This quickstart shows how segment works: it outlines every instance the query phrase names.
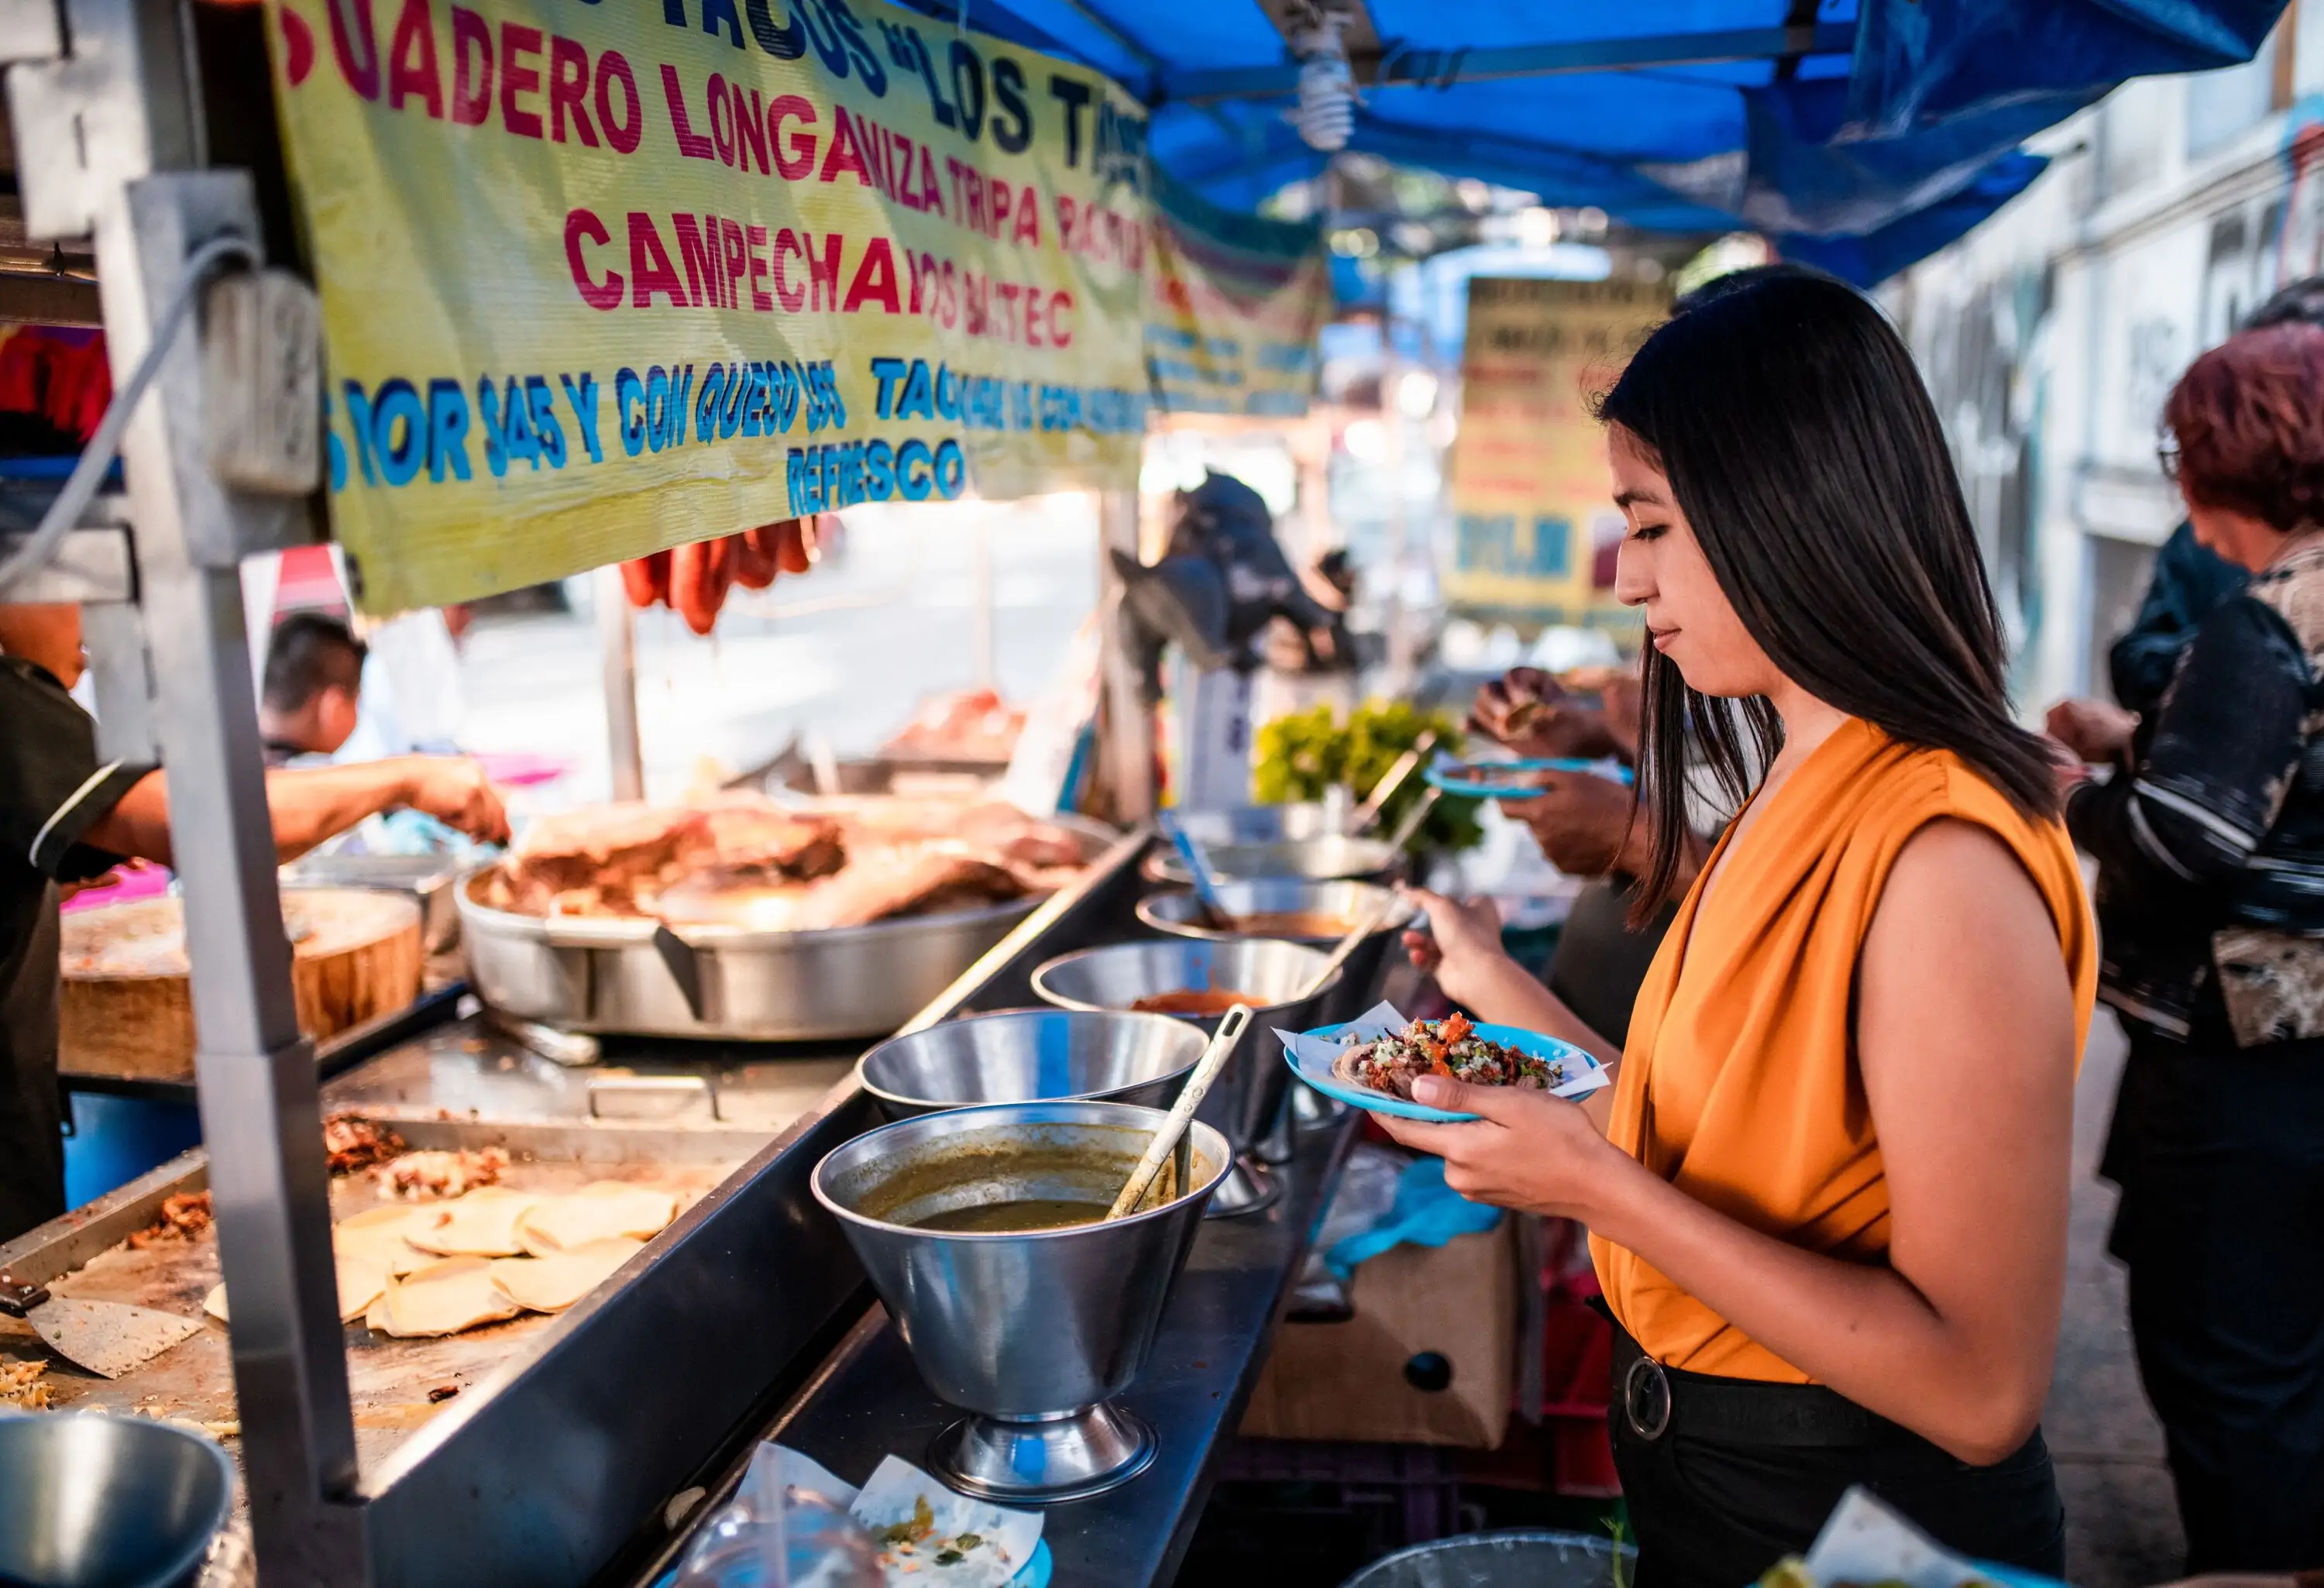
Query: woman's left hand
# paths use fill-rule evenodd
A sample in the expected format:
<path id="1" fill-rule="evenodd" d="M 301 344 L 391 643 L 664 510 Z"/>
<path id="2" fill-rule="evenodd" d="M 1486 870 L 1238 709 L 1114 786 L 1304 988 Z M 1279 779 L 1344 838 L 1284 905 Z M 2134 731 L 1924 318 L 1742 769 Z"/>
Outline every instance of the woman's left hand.
<path id="1" fill-rule="evenodd" d="M 1415 1082 L 1415 1099 L 1428 1106 L 1480 1115 L 1474 1122 L 1433 1123 L 1379 1114 L 1374 1116 L 1392 1138 L 1407 1147 L 1443 1158 L 1447 1186 L 1469 1200 L 1518 1211 L 1587 1220 L 1606 1179 L 1636 1164 L 1609 1143 L 1579 1104 L 1537 1091 L 1471 1085 L 1438 1076 L 1422 1076 Z"/>

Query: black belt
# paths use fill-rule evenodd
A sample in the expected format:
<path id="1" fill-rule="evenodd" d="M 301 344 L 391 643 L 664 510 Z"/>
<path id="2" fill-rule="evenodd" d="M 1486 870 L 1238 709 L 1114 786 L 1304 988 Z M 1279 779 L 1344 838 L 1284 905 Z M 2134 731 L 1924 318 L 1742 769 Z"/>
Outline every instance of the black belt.
<path id="1" fill-rule="evenodd" d="M 1727 1378 L 1669 1368 L 1655 1361 L 1617 1323 L 1612 1353 L 1613 1415 L 1637 1438 L 1650 1444 L 1675 1432 L 1692 1438 L 1791 1446 L 1854 1446 L 1921 1442 L 1918 1436 L 1825 1387 Z"/>

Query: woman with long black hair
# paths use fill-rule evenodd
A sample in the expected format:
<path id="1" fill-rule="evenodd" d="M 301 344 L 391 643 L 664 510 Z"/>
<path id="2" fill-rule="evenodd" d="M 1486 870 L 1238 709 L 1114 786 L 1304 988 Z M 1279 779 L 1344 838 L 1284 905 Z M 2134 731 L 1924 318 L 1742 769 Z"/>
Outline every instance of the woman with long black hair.
<path id="1" fill-rule="evenodd" d="M 1734 1588 L 1808 1543 L 1849 1483 L 1864 1482 L 1942 1541 L 1976 1556 L 2058 1574 L 2063 1519 L 2039 1423 L 2063 1294 L 2072 1084 L 2094 993 L 2096 946 L 2047 749 L 2010 716 L 2000 627 L 1944 441 L 1909 354 L 1874 306 L 1840 282 L 1790 270 L 1730 282 L 1655 331 L 1602 402 L 1614 498 L 1628 520 L 1617 590 L 1647 625 L 1638 798 L 1650 856 L 1637 907 L 1660 903 L 1685 853 L 1689 738 L 1738 811 L 1683 900 L 1638 996 L 1625 1051 L 1616 1054 L 1501 952 L 1490 911 L 1425 894 L 1434 935 L 1415 951 L 1479 1017 L 1569 1036 L 1618 1066 L 1617 1085 L 1585 1104 L 1424 1078 L 1421 1101 L 1481 1115 L 1471 1124 L 1386 1124 L 1404 1142 L 1446 1158 L 1448 1183 L 1471 1198 L 1584 1221 L 1618 1333 L 1611 1433 L 1640 1550 L 1639 1583 Z"/>

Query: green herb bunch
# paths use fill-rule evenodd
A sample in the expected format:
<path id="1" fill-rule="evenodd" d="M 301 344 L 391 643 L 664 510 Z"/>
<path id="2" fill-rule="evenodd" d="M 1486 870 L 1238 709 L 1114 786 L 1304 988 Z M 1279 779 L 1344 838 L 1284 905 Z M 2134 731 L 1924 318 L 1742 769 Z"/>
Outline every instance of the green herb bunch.
<path id="1" fill-rule="evenodd" d="M 1255 793 L 1262 805 L 1318 800 L 1333 786 L 1345 786 L 1359 804 L 1399 756 L 1432 728 L 1437 733 L 1436 749 L 1457 755 L 1462 737 L 1458 722 L 1448 713 L 1422 711 L 1407 703 L 1373 701 L 1356 707 L 1342 723 L 1329 704 L 1282 716 L 1260 726 L 1256 736 Z M 1464 850 L 1481 840 L 1476 801 L 1463 799 L 1440 800 L 1411 843 L 1411 849 Z M 1375 832 L 1389 833 L 1427 787 L 1417 771 L 1393 794 Z"/>

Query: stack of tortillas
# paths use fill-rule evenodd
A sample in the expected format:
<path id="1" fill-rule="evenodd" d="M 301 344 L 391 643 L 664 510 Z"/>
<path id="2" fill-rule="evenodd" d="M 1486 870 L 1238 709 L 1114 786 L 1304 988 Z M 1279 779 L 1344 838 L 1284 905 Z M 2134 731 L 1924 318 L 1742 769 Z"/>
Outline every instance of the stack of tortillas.
<path id="1" fill-rule="evenodd" d="M 675 1217 L 678 1198 L 670 1192 L 604 1180 L 568 1196 L 540 1196 L 494 1186 L 433 1205 L 383 1206 L 354 1215 L 334 1227 L 341 1316 L 346 1322 L 361 1316 L 374 1331 L 399 1337 L 438 1336 L 513 1317 L 521 1311 L 554 1312 L 568 1307 L 602 1283 Z M 223 1322 L 227 1316 L 224 1286 L 211 1292 L 205 1308 Z"/>

